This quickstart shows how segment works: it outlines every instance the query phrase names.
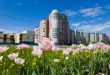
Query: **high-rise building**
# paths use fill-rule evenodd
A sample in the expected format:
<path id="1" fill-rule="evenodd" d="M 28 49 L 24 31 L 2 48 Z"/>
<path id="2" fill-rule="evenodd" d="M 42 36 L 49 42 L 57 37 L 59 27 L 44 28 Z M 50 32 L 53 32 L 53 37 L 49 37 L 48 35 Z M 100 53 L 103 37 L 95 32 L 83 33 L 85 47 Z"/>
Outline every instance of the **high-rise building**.
<path id="1" fill-rule="evenodd" d="M 93 42 L 99 42 L 99 33 L 94 33 L 95 35 L 95 41 Z"/>
<path id="2" fill-rule="evenodd" d="M 58 10 L 53 10 L 52 13 L 49 15 L 49 39 L 55 42 L 56 44 L 59 44 L 59 32 L 60 32 L 60 29 L 63 30 L 60 28 L 60 14 Z M 60 29 L 59 29 L 60 28 Z M 61 36 L 61 35 L 60 36 Z M 62 39 L 62 38 L 61 39 Z"/>
<path id="3" fill-rule="evenodd" d="M 84 33 L 82 32 L 80 32 L 80 38 L 81 44 L 85 43 Z"/>
<path id="4" fill-rule="evenodd" d="M 105 34 L 99 33 L 99 42 L 101 42 L 108 43 L 109 37 Z"/>
<path id="5" fill-rule="evenodd" d="M 95 33 L 90 33 L 90 40 L 91 44 L 93 42 L 95 42 Z"/>
<path id="6" fill-rule="evenodd" d="M 67 21 L 67 17 L 63 14 L 62 14 L 57 10 L 53 10 L 51 14 L 50 12 L 49 19 L 49 39 L 53 41 L 57 44 L 61 44 L 60 45 L 64 44 L 68 44 L 69 43 L 68 39 L 69 41 L 69 29 L 70 29 Z M 65 38 L 66 36 L 66 40 Z"/>
<path id="7" fill-rule="evenodd" d="M 83 33 L 84 41 L 85 44 L 86 42 L 86 33 Z"/>
<path id="8" fill-rule="evenodd" d="M 80 32 L 76 30 L 71 30 L 69 26 L 69 24 L 67 20 L 67 17 L 63 14 L 61 13 L 57 10 L 53 10 L 50 14 L 48 19 L 44 19 L 40 21 L 40 23 L 39 27 L 35 28 L 35 43 L 38 43 L 38 38 L 42 37 L 46 37 L 55 42 L 55 44 L 60 45 L 75 44 L 87 43 L 94 42 L 101 42 L 107 40 L 108 40 L 108 39 L 107 35 L 96 33 L 86 33 Z"/>
<path id="9" fill-rule="evenodd" d="M 74 30 L 70 30 L 70 44 L 75 44 L 75 31 Z"/>
<path id="10" fill-rule="evenodd" d="M 109 40 L 110 40 L 109 37 L 106 34 L 102 34 L 102 38 L 100 37 L 100 41 L 104 42 L 104 43 L 108 44 L 109 43 Z M 101 33 L 100 36 L 101 36 Z M 102 40 L 101 40 L 102 39 Z"/>
<path id="11" fill-rule="evenodd" d="M 35 32 L 35 38 L 45 37 L 49 38 L 49 20 L 47 19 L 43 19 L 45 20 L 41 20 L 40 23 L 39 27 L 38 27 L 34 30 Z M 35 43 L 39 42 L 37 41 L 39 40 L 35 39 Z"/>
<path id="12" fill-rule="evenodd" d="M 74 30 L 75 34 L 75 42 L 76 44 L 80 44 L 81 42 L 80 37 L 81 39 L 80 34 L 80 32 L 76 30 Z"/>
<path id="13" fill-rule="evenodd" d="M 86 33 L 86 42 L 88 42 L 89 44 L 90 40 L 90 33 Z"/>
<path id="14" fill-rule="evenodd" d="M 40 21 L 40 23 L 39 28 L 38 26 L 35 30 L 35 43 L 38 43 L 38 40 L 37 39 L 41 37 L 46 37 L 55 42 L 55 44 L 60 45 L 64 45 L 69 44 L 69 32 L 70 30 L 69 25 L 67 19 L 67 17 L 63 14 L 61 14 L 58 10 L 54 10 L 50 13 L 49 18 L 50 19 L 45 19 Z M 66 40 L 65 38 L 66 36 Z"/>
<path id="15" fill-rule="evenodd" d="M 99 36 L 99 42 L 103 42 L 104 40 L 104 34 L 100 33 L 98 34 Z"/>

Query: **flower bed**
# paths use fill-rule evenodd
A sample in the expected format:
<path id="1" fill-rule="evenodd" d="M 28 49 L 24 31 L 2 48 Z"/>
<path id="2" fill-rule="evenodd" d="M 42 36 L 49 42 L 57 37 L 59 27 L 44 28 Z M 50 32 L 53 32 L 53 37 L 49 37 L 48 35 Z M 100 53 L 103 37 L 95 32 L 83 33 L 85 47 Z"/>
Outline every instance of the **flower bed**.
<path id="1" fill-rule="evenodd" d="M 108 75 L 110 74 L 110 46 L 103 43 L 90 44 L 87 46 L 82 45 L 84 44 L 76 45 L 72 45 L 68 47 L 64 48 L 56 48 L 58 47 L 54 45 L 54 42 L 53 42 L 48 39 L 43 37 L 39 39 L 39 46 L 33 46 L 33 48 L 32 48 L 25 44 L 23 44 L 16 46 L 0 46 L 0 75 L 93 75 L 97 74 Z"/>

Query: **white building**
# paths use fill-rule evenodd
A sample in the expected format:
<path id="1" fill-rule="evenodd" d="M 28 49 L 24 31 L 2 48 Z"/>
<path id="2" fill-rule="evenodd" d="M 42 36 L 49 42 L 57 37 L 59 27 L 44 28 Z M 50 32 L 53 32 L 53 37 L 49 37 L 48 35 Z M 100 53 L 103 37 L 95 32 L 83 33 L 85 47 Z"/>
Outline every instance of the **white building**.
<path id="1" fill-rule="evenodd" d="M 34 43 L 34 31 L 24 31 L 15 35 L 15 43 Z"/>
<path id="2" fill-rule="evenodd" d="M 57 10 L 53 10 L 51 14 L 50 12 L 49 19 L 49 39 L 55 42 L 55 43 L 60 45 L 69 44 L 69 33 L 70 29 L 67 21 L 67 17 L 63 14 L 62 14 Z M 65 38 L 66 36 L 66 40 Z"/>
<path id="3" fill-rule="evenodd" d="M 40 23 L 39 27 L 35 28 L 34 32 L 35 30 L 35 43 L 38 43 L 38 38 L 43 37 L 45 37 L 49 38 L 49 23 L 48 19 L 43 19 L 45 20 L 41 20 Z"/>
<path id="4" fill-rule="evenodd" d="M 60 28 L 59 30 L 60 26 L 60 14 L 58 10 L 53 10 L 51 14 L 49 16 L 49 32 L 50 30 L 49 34 L 49 38 L 57 44 L 59 44 L 59 32 Z"/>

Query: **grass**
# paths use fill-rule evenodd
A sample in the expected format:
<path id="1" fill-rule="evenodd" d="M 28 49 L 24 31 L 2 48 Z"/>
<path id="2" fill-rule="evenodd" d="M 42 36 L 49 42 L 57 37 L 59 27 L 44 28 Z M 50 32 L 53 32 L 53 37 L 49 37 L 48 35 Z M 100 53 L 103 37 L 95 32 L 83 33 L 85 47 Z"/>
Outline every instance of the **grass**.
<path id="1" fill-rule="evenodd" d="M 9 50 L 4 53 L 1 53 L 0 56 L 3 56 L 3 60 L 1 61 L 0 62 L 0 75 L 94 75 L 100 72 L 106 74 L 104 75 L 108 75 L 110 74 L 110 70 L 108 65 L 110 64 L 110 54 L 109 50 L 108 52 L 101 52 L 101 49 L 96 49 L 97 51 L 97 53 L 95 53 L 92 51 L 83 52 L 73 55 L 71 51 L 69 55 L 63 55 L 62 51 L 60 51 L 54 52 L 50 50 L 48 51 L 44 51 L 43 55 L 39 58 L 38 57 L 34 57 L 31 53 L 32 52 L 32 48 L 30 48 L 22 50 L 17 50 L 14 46 L 10 46 Z M 23 65 L 19 65 L 14 62 L 15 61 L 9 60 L 10 59 L 6 56 L 12 53 L 19 53 L 19 57 L 25 59 L 25 63 Z M 58 62 L 54 62 L 54 59 L 58 59 L 60 61 Z M 68 57 L 68 59 L 65 58 Z"/>

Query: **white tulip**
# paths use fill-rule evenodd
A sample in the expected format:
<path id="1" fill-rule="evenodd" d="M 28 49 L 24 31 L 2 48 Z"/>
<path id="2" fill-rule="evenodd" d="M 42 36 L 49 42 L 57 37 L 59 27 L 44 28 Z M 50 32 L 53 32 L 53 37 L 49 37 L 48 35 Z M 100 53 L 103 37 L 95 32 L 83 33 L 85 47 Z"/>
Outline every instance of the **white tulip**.
<path id="1" fill-rule="evenodd" d="M 16 64 L 22 65 L 25 61 L 25 59 L 19 58 L 15 58 L 14 61 Z"/>

